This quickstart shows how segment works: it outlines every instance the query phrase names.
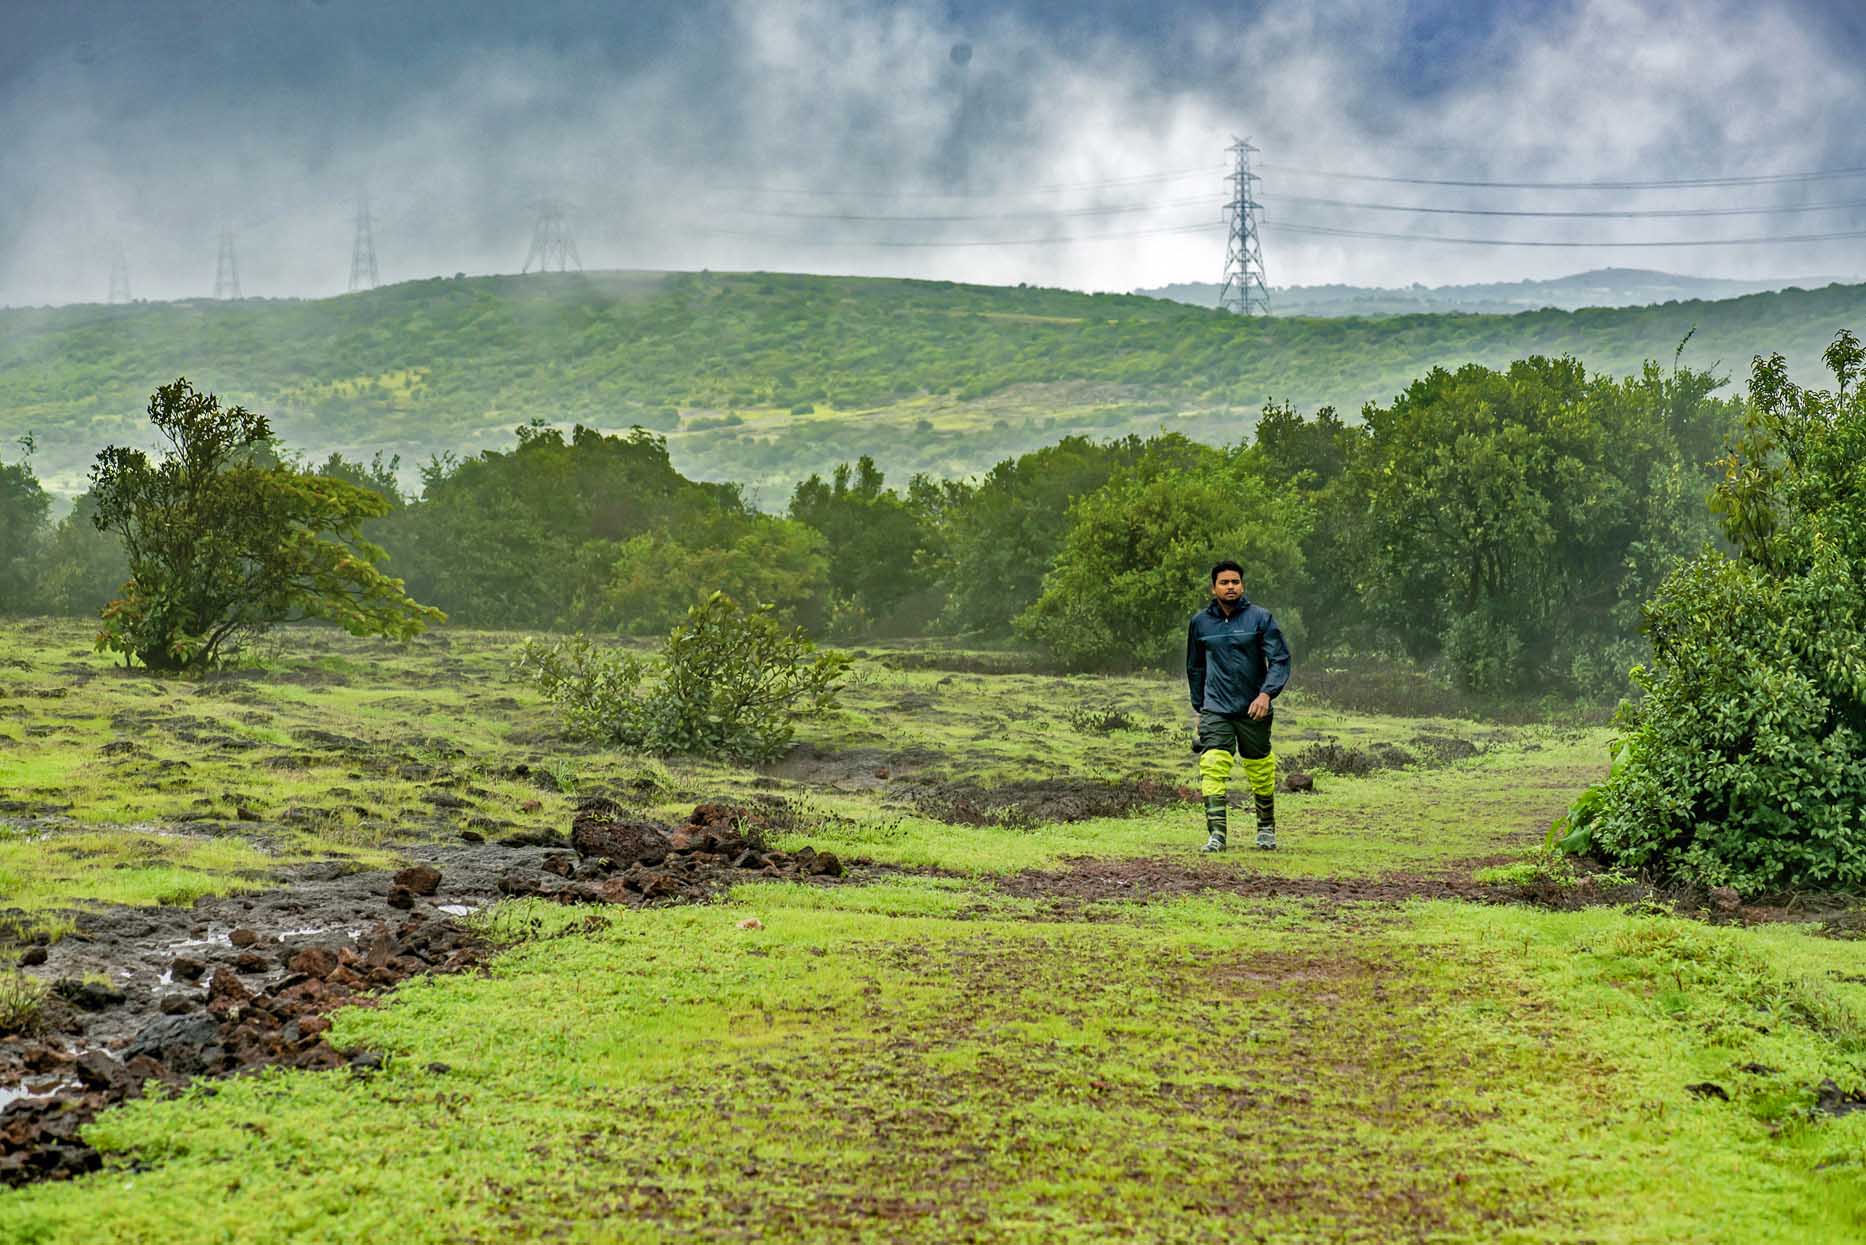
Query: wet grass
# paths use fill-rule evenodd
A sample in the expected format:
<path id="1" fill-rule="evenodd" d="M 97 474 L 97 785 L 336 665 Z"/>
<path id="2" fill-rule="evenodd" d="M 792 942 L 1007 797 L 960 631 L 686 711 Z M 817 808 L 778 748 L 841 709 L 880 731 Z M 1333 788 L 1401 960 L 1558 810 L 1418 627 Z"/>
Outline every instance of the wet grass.
<path id="1" fill-rule="evenodd" d="M 1108 894 L 1070 908 L 1009 893 L 1005 876 L 1086 856 L 1293 880 L 1506 875 L 1603 759 L 1603 733 L 1342 713 L 1293 691 L 1279 707 L 1280 748 L 1322 737 L 1365 748 L 1453 737 L 1483 750 L 1471 758 L 1352 777 L 1318 774 L 1319 795 L 1281 798 L 1282 852 L 1200 859 L 1196 803 L 1063 824 L 948 825 L 917 811 L 928 788 L 1048 779 L 1193 781 L 1180 688 L 1172 680 L 953 674 L 862 661 L 844 713 L 807 731 L 798 755 L 765 771 L 619 755 L 561 739 L 529 690 L 502 681 L 507 636 L 448 633 L 405 650 L 297 631 L 269 669 L 199 684 L 151 680 L 72 655 L 78 630 L 56 624 L 0 631 L 11 680 L 0 703 L 0 791 L 21 807 L 0 814 L 0 883 L 11 906 L 170 901 L 253 884 L 259 867 L 316 854 L 371 852 L 488 823 L 562 829 L 575 793 L 622 791 L 666 813 L 704 797 L 781 795 L 793 805 L 793 841 L 934 871 L 837 886 L 747 882 L 718 905 L 637 912 L 509 903 L 479 917 L 508 947 L 483 975 L 416 980 L 385 1006 L 339 1013 L 335 1041 L 388 1055 L 376 1074 L 264 1073 L 105 1113 L 88 1130 L 108 1163 L 99 1175 L 0 1195 L 0 1241 L 759 1240 L 1757 1242 L 1843 1241 L 1866 1235 L 1866 1112 L 1833 1119 L 1817 1110 L 1821 1083 L 1866 1090 L 1865 995 L 1855 947 L 1790 925 L 1717 929 L 1651 908 L 1560 913 L 1503 905 Z M 1078 730 L 1059 709 L 1111 704 L 1128 727 Z"/>

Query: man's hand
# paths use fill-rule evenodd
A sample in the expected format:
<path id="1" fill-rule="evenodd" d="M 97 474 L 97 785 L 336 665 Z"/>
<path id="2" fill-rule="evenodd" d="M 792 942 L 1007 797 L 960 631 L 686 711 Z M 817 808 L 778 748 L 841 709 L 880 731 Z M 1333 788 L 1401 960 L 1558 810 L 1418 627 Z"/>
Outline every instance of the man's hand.
<path id="1" fill-rule="evenodd" d="M 1254 720 L 1261 720 L 1267 717 L 1271 711 L 1271 700 L 1267 694 L 1259 693 L 1247 708 L 1247 715 Z"/>

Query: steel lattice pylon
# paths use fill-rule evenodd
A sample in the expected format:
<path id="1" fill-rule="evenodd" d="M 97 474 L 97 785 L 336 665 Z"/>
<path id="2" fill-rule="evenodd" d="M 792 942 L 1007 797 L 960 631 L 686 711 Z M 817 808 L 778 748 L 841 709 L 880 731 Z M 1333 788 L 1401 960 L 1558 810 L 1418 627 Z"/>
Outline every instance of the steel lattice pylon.
<path id="1" fill-rule="evenodd" d="M 214 298 L 239 300 L 242 296 L 234 240 L 234 232 L 231 225 L 223 225 L 220 236 L 214 293 Z"/>
<path id="2" fill-rule="evenodd" d="M 538 271 L 582 271 L 582 266 L 575 242 L 566 223 L 570 205 L 561 200 L 547 198 L 538 200 L 535 205 L 538 215 L 530 250 L 520 272 L 529 273 L 536 264 Z"/>
<path id="3" fill-rule="evenodd" d="M 372 289 L 379 283 L 378 265 L 373 240 L 372 224 L 367 193 L 358 193 L 352 258 L 348 288 L 350 292 Z"/>
<path id="4" fill-rule="evenodd" d="M 1250 156 L 1260 150 L 1245 139 L 1235 139 L 1227 150 L 1233 157 L 1233 170 L 1227 177 L 1230 193 L 1225 209 L 1227 244 L 1224 278 L 1219 300 L 1220 307 L 1244 315 L 1268 315 L 1270 310 L 1261 249 L 1257 213 L 1260 206 L 1255 197 L 1255 184 L 1261 179 L 1250 169 Z"/>

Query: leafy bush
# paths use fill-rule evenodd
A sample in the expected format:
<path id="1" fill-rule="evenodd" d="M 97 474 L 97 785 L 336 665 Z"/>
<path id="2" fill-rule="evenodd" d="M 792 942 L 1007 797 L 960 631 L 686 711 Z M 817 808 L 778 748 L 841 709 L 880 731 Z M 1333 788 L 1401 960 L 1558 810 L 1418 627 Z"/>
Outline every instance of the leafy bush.
<path id="1" fill-rule="evenodd" d="M 1866 884 L 1866 398 L 1853 388 L 1866 354 L 1850 333 L 1841 333 L 1824 356 L 1840 385 L 1837 392 L 1804 391 L 1789 383 L 1781 356 L 1754 363 L 1747 426 L 1724 459 L 1713 502 L 1735 554 L 1707 552 L 1669 575 L 1644 612 L 1653 663 L 1633 673 L 1645 697 L 1621 710 L 1625 728 L 1609 779 L 1584 795 L 1554 832 L 1567 850 L 1592 852 L 1621 865 L 1705 885 L 1729 885 L 1748 895 L 1786 888 L 1856 889 Z"/>
<path id="2" fill-rule="evenodd" d="M 721 592 L 690 609 L 687 622 L 670 633 L 654 670 L 638 656 L 602 651 L 580 634 L 547 645 L 527 638 L 513 662 L 515 672 L 531 681 L 563 711 L 571 732 L 656 753 L 703 754 L 750 760 L 768 760 L 782 753 L 792 738 L 796 721 L 834 709 L 836 691 L 851 662 L 842 652 L 818 651 L 800 628 L 786 630 L 766 606 L 747 612 Z"/>

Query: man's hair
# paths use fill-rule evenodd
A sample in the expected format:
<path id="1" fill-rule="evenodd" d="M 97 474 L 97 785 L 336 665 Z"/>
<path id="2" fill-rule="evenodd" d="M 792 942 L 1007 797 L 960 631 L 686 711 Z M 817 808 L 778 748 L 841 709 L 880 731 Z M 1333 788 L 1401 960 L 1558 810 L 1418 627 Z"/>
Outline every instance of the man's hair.
<path id="1" fill-rule="evenodd" d="M 1237 561 L 1227 559 L 1220 561 L 1213 566 L 1211 572 L 1211 581 L 1214 585 L 1217 579 L 1222 572 L 1230 571 L 1238 574 L 1241 581 L 1243 577 L 1243 568 Z"/>

